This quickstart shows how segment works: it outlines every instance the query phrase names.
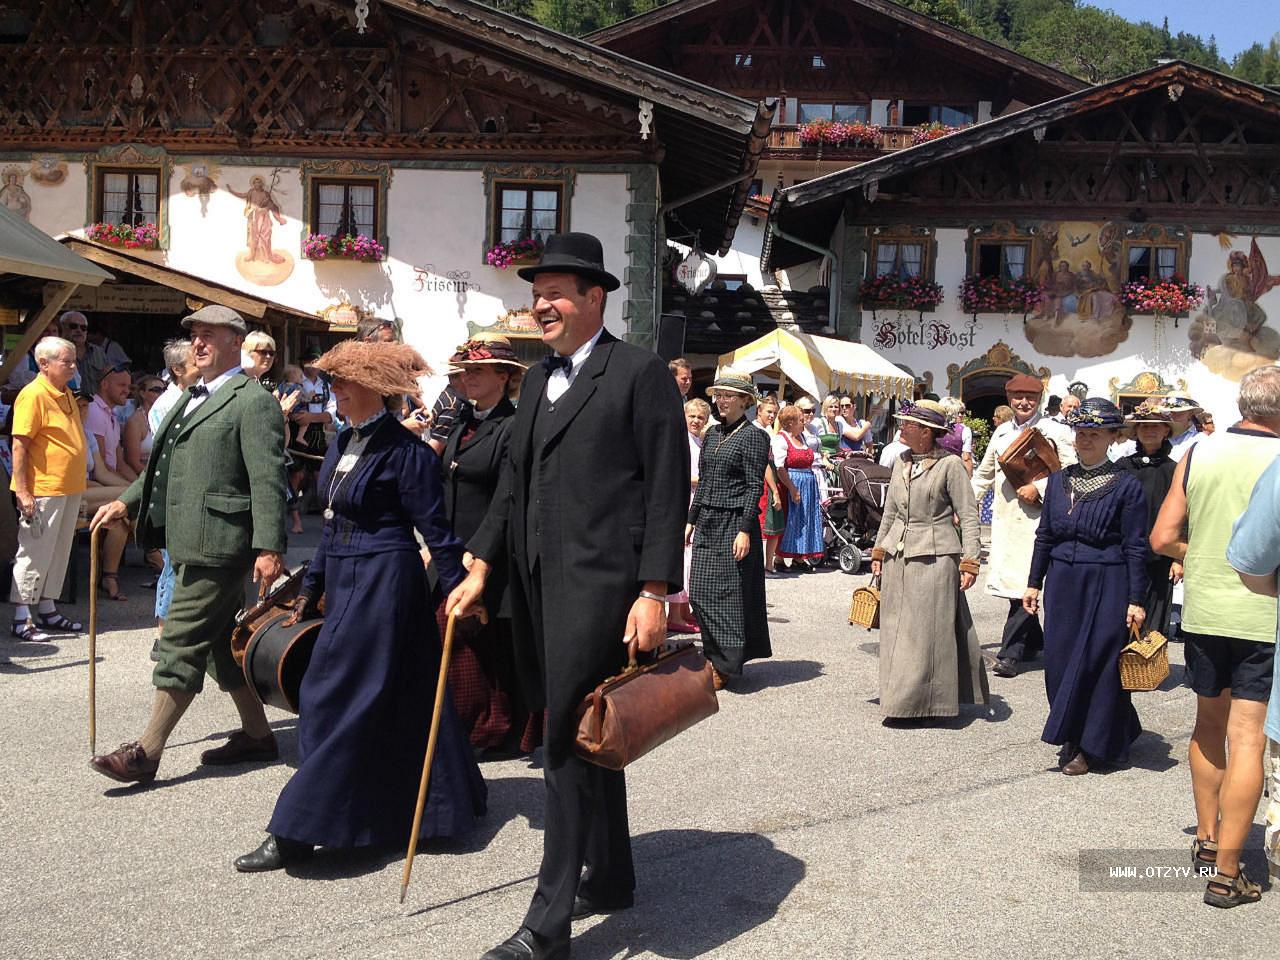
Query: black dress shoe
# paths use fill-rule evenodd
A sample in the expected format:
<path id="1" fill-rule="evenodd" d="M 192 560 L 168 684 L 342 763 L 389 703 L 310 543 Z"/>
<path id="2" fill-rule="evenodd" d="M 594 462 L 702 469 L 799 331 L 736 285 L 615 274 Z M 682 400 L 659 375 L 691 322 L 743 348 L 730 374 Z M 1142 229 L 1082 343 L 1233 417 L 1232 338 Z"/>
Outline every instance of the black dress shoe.
<path id="1" fill-rule="evenodd" d="M 527 927 L 522 926 L 517 933 L 501 944 L 485 953 L 480 960 L 569 960 L 570 950 L 568 941 L 553 941 L 536 933 Z"/>
<path id="2" fill-rule="evenodd" d="M 634 895 L 629 895 L 600 900 L 594 899 L 581 895 L 575 897 L 571 919 L 576 920 L 599 914 L 607 914 L 624 910 L 632 907 L 634 903 Z"/>
<path id="3" fill-rule="evenodd" d="M 254 851 L 238 858 L 234 861 L 235 868 L 241 872 L 264 872 L 280 869 L 310 857 L 315 850 L 311 845 L 269 835 L 266 840 Z"/>
<path id="4" fill-rule="evenodd" d="M 1000 677 L 1012 678 L 1018 676 L 1019 665 L 1018 661 L 1012 658 L 1006 657 L 1001 657 L 996 660 L 996 664 L 992 669 L 993 674 Z"/>

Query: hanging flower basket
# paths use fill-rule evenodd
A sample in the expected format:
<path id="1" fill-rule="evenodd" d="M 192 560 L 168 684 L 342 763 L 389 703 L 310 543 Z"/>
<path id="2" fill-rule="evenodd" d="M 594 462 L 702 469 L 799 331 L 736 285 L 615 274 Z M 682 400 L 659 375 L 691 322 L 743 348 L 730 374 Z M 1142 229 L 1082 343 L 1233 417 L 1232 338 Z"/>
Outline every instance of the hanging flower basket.
<path id="1" fill-rule="evenodd" d="M 367 262 L 383 261 L 386 257 L 386 250 L 377 240 L 361 235 L 338 235 L 310 234 L 302 245 L 302 251 L 305 258 L 313 260 L 336 259 L 346 259 Z"/>
<path id="2" fill-rule="evenodd" d="M 801 144 L 807 146 L 819 146 L 826 145 L 842 147 L 878 147 L 882 139 L 883 129 L 878 125 L 856 121 L 849 123 L 824 119 L 818 119 L 801 125 L 798 129 L 798 138 Z"/>
<path id="3" fill-rule="evenodd" d="M 1044 289 L 1036 280 L 1026 277 L 1009 280 L 997 277 L 975 275 L 964 278 L 960 288 L 960 300 L 965 312 L 976 316 L 981 313 L 1020 313 L 1025 317 L 1045 299 Z"/>
<path id="4" fill-rule="evenodd" d="M 1204 288 L 1198 284 L 1190 283 L 1177 274 L 1164 279 L 1143 278 L 1125 284 L 1119 298 L 1132 314 L 1176 318 L 1185 316 L 1203 302 L 1205 294 Z"/>
<path id="5" fill-rule="evenodd" d="M 536 236 L 497 244 L 486 252 L 485 263 L 498 269 L 506 269 L 513 265 L 535 263 L 540 259 L 543 251 L 543 243 Z"/>
<path id="6" fill-rule="evenodd" d="M 99 222 L 91 225 L 86 229 L 86 238 L 99 243 L 131 249 L 157 249 L 159 242 L 159 229 L 155 223 L 145 223 L 135 226 L 127 224 L 112 224 Z"/>
<path id="7" fill-rule="evenodd" d="M 881 274 L 874 278 L 862 280 L 859 290 L 860 300 L 873 311 L 889 307 L 922 311 L 938 306 L 943 300 L 943 291 L 940 284 L 918 277 L 900 277 L 894 274 Z"/>
<path id="8" fill-rule="evenodd" d="M 912 138 L 913 146 L 928 142 L 961 131 L 965 127 L 952 126 L 935 121 L 930 123 L 920 124 L 913 129 Z"/>

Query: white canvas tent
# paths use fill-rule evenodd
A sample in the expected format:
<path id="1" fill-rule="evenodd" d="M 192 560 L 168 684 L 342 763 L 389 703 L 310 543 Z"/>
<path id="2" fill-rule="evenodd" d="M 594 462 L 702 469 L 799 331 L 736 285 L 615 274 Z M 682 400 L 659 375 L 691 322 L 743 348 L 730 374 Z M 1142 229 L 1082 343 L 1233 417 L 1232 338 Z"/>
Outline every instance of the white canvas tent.
<path id="1" fill-rule="evenodd" d="M 717 374 L 730 369 L 741 373 L 773 375 L 779 379 L 779 394 L 784 393 L 788 380 L 799 390 L 819 400 L 828 393 L 835 391 L 855 395 L 877 394 L 880 398 L 911 399 L 914 383 L 913 376 L 889 362 L 865 344 L 806 334 L 802 332 L 777 329 L 731 352 L 718 356 Z"/>

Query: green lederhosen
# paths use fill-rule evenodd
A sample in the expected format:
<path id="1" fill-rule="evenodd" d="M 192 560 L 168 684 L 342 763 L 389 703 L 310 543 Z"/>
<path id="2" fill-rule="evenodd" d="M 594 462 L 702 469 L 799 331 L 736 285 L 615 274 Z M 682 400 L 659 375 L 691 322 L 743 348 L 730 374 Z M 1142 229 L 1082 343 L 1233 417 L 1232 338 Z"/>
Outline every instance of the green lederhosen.
<path id="1" fill-rule="evenodd" d="M 230 691 L 243 687 L 246 682 L 242 671 L 232 657 L 230 643 L 235 618 L 245 601 L 245 583 L 250 569 L 238 569 L 175 564 L 175 581 L 171 603 L 158 644 L 159 661 L 153 671 L 153 685 L 160 689 L 176 689 L 194 693 L 201 692 L 206 671 L 222 691 Z"/>

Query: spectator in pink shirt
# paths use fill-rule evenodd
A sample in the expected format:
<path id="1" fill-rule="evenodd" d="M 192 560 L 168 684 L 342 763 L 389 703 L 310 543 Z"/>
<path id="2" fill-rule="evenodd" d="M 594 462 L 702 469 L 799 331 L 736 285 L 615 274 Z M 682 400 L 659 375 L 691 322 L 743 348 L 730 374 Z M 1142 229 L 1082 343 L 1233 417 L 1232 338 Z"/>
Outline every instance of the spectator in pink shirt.
<path id="1" fill-rule="evenodd" d="M 131 387 L 131 376 L 127 365 L 121 364 L 103 373 L 99 381 L 97 391 L 85 419 L 85 430 L 95 437 L 100 455 L 107 469 L 131 482 L 137 478 L 137 473 L 129 466 L 123 450 L 120 424 L 115 415 L 115 407 L 122 405 L 128 400 Z"/>

